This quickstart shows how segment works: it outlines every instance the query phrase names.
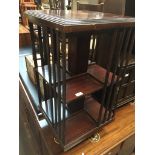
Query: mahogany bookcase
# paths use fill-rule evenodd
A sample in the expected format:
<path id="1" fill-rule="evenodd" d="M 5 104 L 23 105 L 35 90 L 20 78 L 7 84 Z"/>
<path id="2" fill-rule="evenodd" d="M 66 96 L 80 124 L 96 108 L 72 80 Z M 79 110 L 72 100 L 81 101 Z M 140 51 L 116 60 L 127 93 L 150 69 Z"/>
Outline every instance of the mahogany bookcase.
<path id="1" fill-rule="evenodd" d="M 113 120 L 114 116 L 114 110 L 115 102 L 110 102 L 114 98 L 113 93 L 117 87 L 116 86 L 121 80 L 124 77 L 121 77 L 122 71 L 118 68 L 128 64 L 131 52 L 134 46 L 134 18 L 121 17 L 111 14 L 105 14 L 100 12 L 82 11 L 46 10 L 43 11 L 39 10 L 27 10 L 26 14 L 28 18 L 30 30 L 34 63 L 39 103 L 38 109 L 44 116 L 51 127 L 53 133 L 54 133 L 56 141 L 60 144 L 64 151 L 66 151 L 92 135 L 99 130 L 99 128 Z M 105 68 L 100 66 L 91 60 L 89 60 L 90 54 L 91 39 L 95 38 L 92 44 L 95 48 L 95 55 L 103 51 L 102 44 L 102 38 L 106 38 L 110 45 L 109 52 L 105 66 Z M 43 88 L 44 92 L 42 94 L 40 89 Z M 41 64 L 37 64 L 39 60 L 41 60 Z M 123 72 L 127 69 L 124 66 Z M 97 41 L 99 37 L 101 41 Z M 37 57 L 38 53 L 41 57 Z M 43 82 L 40 82 L 42 78 Z"/>

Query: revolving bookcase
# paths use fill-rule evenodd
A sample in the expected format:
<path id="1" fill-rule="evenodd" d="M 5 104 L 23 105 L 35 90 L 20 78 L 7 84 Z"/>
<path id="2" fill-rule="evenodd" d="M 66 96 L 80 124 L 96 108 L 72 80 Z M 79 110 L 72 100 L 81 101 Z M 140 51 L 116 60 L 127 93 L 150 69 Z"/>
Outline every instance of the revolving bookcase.
<path id="1" fill-rule="evenodd" d="M 74 12 L 59 10 L 48 10 L 44 11 L 34 10 L 27 10 L 26 14 L 28 18 L 32 43 L 32 47 L 36 82 L 38 92 L 39 104 L 39 109 L 43 114 L 50 126 L 57 142 L 61 145 L 63 150 L 66 151 L 96 133 L 99 128 L 113 120 L 114 116 L 114 108 L 115 104 L 113 95 L 118 84 L 122 79 L 121 75 L 122 70 L 118 69 L 129 62 L 129 57 L 134 45 L 134 18 L 121 18 L 111 14 L 105 14 L 97 12 L 81 11 Z M 108 40 L 110 44 L 109 49 L 109 54 L 105 68 L 95 63 L 95 55 L 103 51 L 104 49 L 100 47 L 103 36 L 110 38 Z M 124 66 L 123 72 L 127 69 Z M 101 41 L 97 41 L 99 37 Z"/>

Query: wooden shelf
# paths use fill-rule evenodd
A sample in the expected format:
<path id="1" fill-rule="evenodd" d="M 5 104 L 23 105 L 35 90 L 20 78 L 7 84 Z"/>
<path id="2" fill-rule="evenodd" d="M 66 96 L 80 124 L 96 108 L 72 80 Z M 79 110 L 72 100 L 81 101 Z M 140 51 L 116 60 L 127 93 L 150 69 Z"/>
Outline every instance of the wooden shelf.
<path id="1" fill-rule="evenodd" d="M 98 119 L 100 107 L 101 104 L 92 97 L 90 96 L 86 98 L 85 103 L 85 109 L 96 122 L 98 121 Z M 105 108 L 103 106 L 102 115 L 103 116 L 105 112 Z"/>
<path id="2" fill-rule="evenodd" d="M 102 89 L 103 85 L 98 81 L 90 75 L 86 73 L 87 74 L 83 74 L 77 77 L 73 77 L 72 79 L 68 79 L 66 82 L 66 102 L 68 103 L 82 96 L 90 94 L 101 89 Z M 81 95 L 75 95 L 80 92 L 81 92 Z"/>
<path id="3" fill-rule="evenodd" d="M 105 82 L 105 78 L 107 70 L 104 68 L 96 64 L 92 64 L 88 66 L 88 68 L 87 72 L 97 79 L 103 83 Z M 113 73 L 111 72 L 109 73 L 108 86 L 110 84 L 112 79 Z M 117 77 L 118 76 L 115 76 L 115 81 Z"/>
<path id="4" fill-rule="evenodd" d="M 97 122 L 98 122 L 98 119 L 100 107 L 101 104 L 96 100 L 92 97 L 90 96 L 86 98 L 85 103 L 85 109 L 93 119 Z M 104 115 L 106 111 L 105 107 L 103 106 L 101 119 L 102 118 L 103 120 L 104 116 Z M 111 111 L 110 118 L 107 123 L 110 122 L 110 119 L 111 121 L 114 115 L 113 111 Z M 106 120 L 108 118 L 109 112 L 108 110 L 106 114 Z"/>
<path id="5" fill-rule="evenodd" d="M 95 123 L 89 115 L 83 110 L 82 110 L 78 112 L 73 115 L 70 115 L 66 108 L 66 117 L 65 122 L 66 120 L 65 131 L 65 140 L 66 146 L 69 142 L 70 143 L 75 140 L 89 132 L 90 130 L 94 130 L 95 127 L 96 129 L 96 125 Z M 50 123 L 55 124 L 55 116 L 54 118 L 55 112 L 55 108 L 53 103 L 53 107 L 52 106 L 49 100 L 46 101 L 48 102 L 42 102 L 42 108 L 44 112 L 45 117 L 48 117 L 50 122 Z M 52 122 L 52 121 L 52 116 L 53 114 L 54 122 Z M 60 122 L 57 124 L 60 125 Z M 62 114 L 61 112 L 61 116 L 62 118 Z M 53 112 L 52 109 L 52 107 L 53 108 Z"/>
<path id="6" fill-rule="evenodd" d="M 102 89 L 103 86 L 101 82 L 97 81 L 95 78 L 88 74 L 88 73 L 75 76 L 71 77 L 66 71 L 66 102 L 68 103 L 77 99 L 82 96 L 90 94 Z M 44 79 L 45 79 L 45 81 L 49 83 L 49 77 L 48 66 L 46 65 L 43 67 L 38 67 L 38 72 L 40 76 Z M 76 94 L 80 92 L 83 94 L 79 96 L 76 96 Z M 52 76 L 51 81 L 53 84 L 53 78 Z M 56 82 L 58 82 L 58 80 L 56 77 Z M 61 75 L 62 73 L 62 68 L 61 70 Z M 62 80 L 62 75 L 61 77 L 61 82 Z"/>
<path id="7" fill-rule="evenodd" d="M 81 137 L 90 133 L 91 131 L 96 129 L 96 124 L 88 114 L 83 110 L 73 115 L 67 119 L 66 118 L 65 133 L 65 141 L 66 145 L 72 142 L 72 141 L 76 141 L 77 140 Z"/>

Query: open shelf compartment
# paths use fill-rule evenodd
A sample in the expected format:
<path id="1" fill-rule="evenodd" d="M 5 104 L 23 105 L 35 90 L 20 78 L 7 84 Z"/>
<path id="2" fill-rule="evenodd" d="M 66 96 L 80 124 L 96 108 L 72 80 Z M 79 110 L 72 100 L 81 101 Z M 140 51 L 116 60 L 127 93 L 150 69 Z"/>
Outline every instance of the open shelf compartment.
<path id="1" fill-rule="evenodd" d="M 102 83 L 98 81 L 93 77 L 90 74 L 86 73 L 84 74 L 79 75 L 81 76 L 74 77 L 70 79 L 69 78 L 66 82 L 66 102 L 68 103 L 79 98 L 79 97 L 91 94 L 92 93 L 102 89 L 103 85 Z"/>
<path id="2" fill-rule="evenodd" d="M 91 64 L 89 65 L 88 66 L 87 73 L 88 73 L 98 80 L 103 83 L 105 82 L 105 79 L 107 71 L 106 69 L 96 64 Z M 109 86 L 112 80 L 113 73 L 111 71 L 109 74 L 108 80 L 108 84 Z M 114 79 L 116 82 L 117 77 L 115 74 L 115 79 Z"/>
<path id="3" fill-rule="evenodd" d="M 68 146 L 68 144 L 70 148 L 71 146 L 77 144 L 75 143 L 79 143 L 79 138 L 81 137 L 88 136 L 89 133 L 90 135 L 90 132 L 95 131 L 97 127 L 96 128 L 96 123 L 89 115 L 84 109 L 77 112 L 72 115 L 71 116 L 67 109 L 66 108 L 65 113 L 65 130 L 64 128 L 65 143 L 64 148 L 69 149 Z M 53 108 L 50 101 L 50 100 L 45 101 L 47 102 L 42 102 L 42 109 L 43 113 L 48 120 L 48 121 L 51 126 L 55 125 L 55 119 L 53 122 L 52 117 L 55 118 L 54 116 L 55 114 L 55 108 L 53 103 Z M 61 122 L 57 122 L 57 128 L 63 128 L 63 123 Z M 62 117 L 62 114 L 61 115 Z M 62 122 L 62 119 L 61 120 Z"/>

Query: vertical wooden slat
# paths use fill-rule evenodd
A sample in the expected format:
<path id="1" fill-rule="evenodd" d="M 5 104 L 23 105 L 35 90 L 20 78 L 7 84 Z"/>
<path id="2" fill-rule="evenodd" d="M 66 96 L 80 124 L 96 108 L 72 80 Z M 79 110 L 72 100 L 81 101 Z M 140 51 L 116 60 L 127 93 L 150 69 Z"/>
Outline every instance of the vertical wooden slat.
<path id="1" fill-rule="evenodd" d="M 109 87 L 110 91 L 108 95 L 108 99 L 107 101 L 109 113 L 108 114 L 107 120 L 108 120 L 110 119 L 113 106 L 114 103 L 111 102 L 115 102 L 114 101 L 112 97 L 113 94 L 111 93 L 114 93 L 113 88 L 115 91 L 114 84 L 116 85 L 118 83 L 115 81 L 119 80 L 120 77 L 118 75 L 116 80 L 115 80 L 117 69 L 118 71 L 118 65 L 120 57 L 120 55 L 123 44 L 124 37 L 125 33 L 124 32 L 123 34 L 121 29 L 117 30 L 120 31 L 117 33 L 119 33 L 118 37 L 117 41 L 118 39 L 117 45 L 117 49 L 115 51 L 115 56 L 114 54 L 115 60 L 114 69 L 112 79 Z"/>
<path id="2" fill-rule="evenodd" d="M 61 87 L 61 76 L 60 61 L 60 50 L 59 37 L 59 33 L 60 32 L 56 31 L 56 39 L 57 47 L 56 45 L 57 49 L 57 82 L 58 96 L 57 108 L 58 118 L 58 122 L 59 124 L 58 129 L 58 133 L 60 139 L 61 137 L 60 138 L 61 132 L 61 92 L 62 94 Z"/>
<path id="3" fill-rule="evenodd" d="M 53 96 L 52 91 L 53 93 L 52 86 L 52 80 L 51 79 L 52 75 L 51 68 L 50 58 L 50 54 L 49 39 L 48 28 L 46 28 L 45 31 L 46 44 L 47 58 L 48 69 L 49 75 L 49 85 L 48 89 L 49 93 L 48 92 L 51 107 L 52 114 L 51 118 L 52 116 L 52 126 L 54 124 L 53 113 Z"/>
<path id="4" fill-rule="evenodd" d="M 128 63 L 126 58 L 129 58 L 129 54 L 128 50 L 127 50 L 129 45 L 131 33 L 132 32 L 132 28 L 126 28 L 126 34 L 127 32 L 126 36 L 124 48 L 122 49 L 122 53 L 120 66 L 120 70 L 119 77 L 120 77 L 123 79 L 119 82 L 118 87 L 119 89 L 122 84 L 124 80 L 124 78 L 123 78 L 125 71 L 126 73 L 127 63 Z M 117 103 L 118 99 L 119 92 L 116 97 L 116 101 Z M 124 62 L 125 60 L 125 64 L 124 66 Z"/>
<path id="5" fill-rule="evenodd" d="M 111 46 L 109 59 L 106 69 L 107 67 L 107 70 L 104 83 L 102 95 L 102 99 L 100 107 L 98 121 L 100 126 L 102 120 L 101 119 L 103 106 L 104 104 L 107 90 L 107 86 L 108 82 L 110 69 L 112 62 L 112 58 L 115 46 L 115 42 L 117 33 L 114 33 L 114 35 L 112 39 L 112 45 Z M 107 108 L 104 114 L 104 118 L 105 118 L 107 113 Z M 105 33 L 105 31 L 102 32 Z"/>
<path id="6" fill-rule="evenodd" d="M 46 27 L 42 27 L 43 39 L 43 49 L 44 61 L 44 65 L 46 64 L 46 66 L 48 61 L 46 60 L 48 60 L 47 51 L 47 46 L 46 48 L 47 44 L 48 40 L 47 41 L 46 34 L 46 30 L 47 32 Z M 47 88 L 48 84 L 47 85 L 44 79 L 43 80 L 43 87 L 44 91 L 43 98 L 45 100 L 45 104 L 47 107 L 47 100 L 48 96 L 47 92 L 48 92 Z M 43 75 L 45 76 L 45 66 L 44 66 L 42 68 Z"/>
<path id="7" fill-rule="evenodd" d="M 118 58 L 118 63 L 117 61 L 116 65 L 120 65 L 118 64 L 120 60 L 121 51 L 123 46 L 124 41 L 125 33 L 126 32 L 124 28 L 123 30 L 121 30 L 120 34 L 121 32 L 120 37 L 118 43 L 118 47 L 119 45 L 118 50 L 118 56 L 117 54 Z M 120 77 L 120 72 L 118 72 L 117 75 L 117 77 L 115 83 L 114 93 L 117 92 L 117 87 Z M 115 108 L 116 104 L 116 100 L 114 97 L 114 103 L 115 101 L 114 105 L 113 105 Z M 110 107 L 111 109 L 112 107 L 112 106 Z M 118 71 L 118 67 L 117 70 Z"/>
<path id="8" fill-rule="evenodd" d="M 55 130 L 57 127 L 57 100 L 56 85 L 56 66 L 57 68 L 56 63 L 55 59 L 56 61 L 55 56 L 56 58 L 55 54 L 56 55 L 55 43 L 56 43 L 55 39 L 56 41 L 55 33 L 53 29 L 50 29 L 51 38 L 50 36 L 51 40 L 51 47 L 52 61 L 52 71 L 53 75 L 52 73 L 53 80 L 52 85 L 53 83 L 53 90 L 54 102 L 54 106 L 53 104 L 54 108 L 55 113 L 54 113 L 55 115 L 54 120 L 55 120 L 54 124 Z"/>
<path id="9" fill-rule="evenodd" d="M 112 45 L 111 46 L 109 60 L 108 58 L 109 61 L 106 68 L 107 68 L 106 78 L 106 82 L 104 83 L 105 87 L 106 87 L 104 93 L 103 91 L 104 95 L 103 94 L 104 97 L 102 101 L 102 105 L 105 101 L 105 97 L 107 93 L 108 84 L 109 74 L 111 67 L 113 64 L 113 62 L 112 62 L 116 46 L 117 36 L 118 33 L 115 28 L 113 31 Z M 109 111 L 108 103 L 106 103 L 105 108 L 106 109 L 102 120 L 101 120 L 104 124 L 107 118 L 107 115 Z M 113 78 L 112 80 L 114 80 Z"/>
<path id="10" fill-rule="evenodd" d="M 62 94 L 63 108 L 63 112 L 62 119 L 63 117 L 62 121 L 63 121 L 61 136 L 62 134 L 62 141 L 64 145 L 65 143 L 65 115 L 66 101 L 66 35 L 64 34 L 62 34 L 62 49 L 61 47 L 62 51 L 62 65 L 63 79 L 62 77 L 63 83 L 62 82 L 63 88 L 62 87 L 63 96 Z"/>
<path id="11" fill-rule="evenodd" d="M 41 28 L 38 24 L 38 34 L 39 48 L 39 52 L 41 57 L 41 61 L 42 67 L 45 63 L 44 64 L 43 53 L 43 48 L 42 35 Z"/>
<path id="12" fill-rule="evenodd" d="M 131 37 L 130 42 L 128 46 L 128 52 L 126 57 L 125 68 L 126 69 L 127 67 L 127 66 L 129 63 L 130 56 L 132 52 L 132 50 L 134 46 L 135 38 L 135 33 L 133 29 L 132 32 L 130 39 Z M 122 75 L 124 75 L 122 81 L 121 80 L 122 83 L 120 84 L 122 84 L 125 78 L 126 71 L 127 70 L 125 70 L 124 74 Z M 126 95 L 126 93 L 127 89 L 125 89 L 124 94 L 125 97 Z M 132 76 L 128 77 L 131 78 L 131 77 Z"/>
<path id="13" fill-rule="evenodd" d="M 30 21 L 29 24 L 30 32 L 32 44 L 32 50 L 34 65 L 36 78 L 37 84 L 37 90 L 38 94 L 39 104 L 41 107 L 41 93 L 40 89 L 39 76 L 37 70 L 38 70 L 37 66 L 38 67 L 37 63 L 37 59 L 36 55 L 37 53 L 36 54 L 35 43 L 35 37 L 34 32 L 33 25 Z"/>

